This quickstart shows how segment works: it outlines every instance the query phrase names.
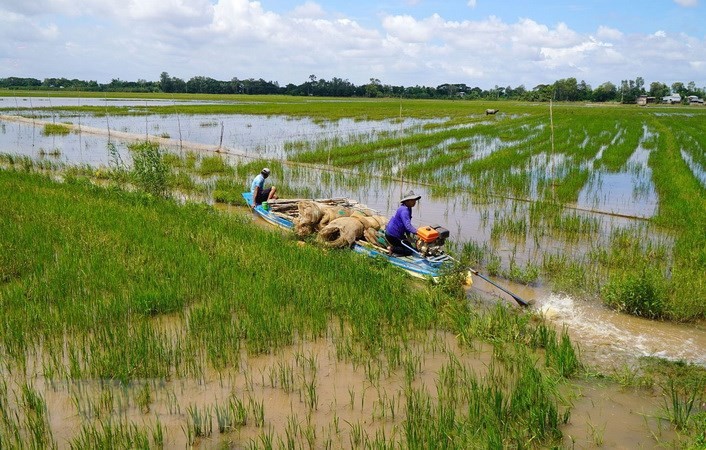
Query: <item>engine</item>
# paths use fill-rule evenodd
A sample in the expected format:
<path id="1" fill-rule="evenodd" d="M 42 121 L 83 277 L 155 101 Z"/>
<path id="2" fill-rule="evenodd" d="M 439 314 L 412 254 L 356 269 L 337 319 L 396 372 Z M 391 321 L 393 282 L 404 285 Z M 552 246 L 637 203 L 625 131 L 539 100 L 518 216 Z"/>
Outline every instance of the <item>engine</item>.
<path id="1" fill-rule="evenodd" d="M 444 254 L 444 247 L 445 241 L 449 238 L 450 234 L 448 230 L 440 226 L 423 226 L 418 228 L 416 238 L 415 246 L 420 254 L 425 257 L 437 257 Z"/>

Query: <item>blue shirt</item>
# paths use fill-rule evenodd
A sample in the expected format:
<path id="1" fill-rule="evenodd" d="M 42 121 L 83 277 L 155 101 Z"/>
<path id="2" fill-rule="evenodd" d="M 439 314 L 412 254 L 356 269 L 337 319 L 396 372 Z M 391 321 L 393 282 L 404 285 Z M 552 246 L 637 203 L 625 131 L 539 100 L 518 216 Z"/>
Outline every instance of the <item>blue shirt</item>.
<path id="1" fill-rule="evenodd" d="M 411 223 L 412 212 L 411 208 L 405 205 L 401 205 L 396 211 L 394 215 L 386 226 L 386 233 L 399 239 L 403 239 L 405 231 L 412 234 L 416 234 L 417 230 Z"/>
<path id="2" fill-rule="evenodd" d="M 256 187 L 259 187 L 261 193 L 264 189 L 265 178 L 264 177 L 260 172 L 253 180 L 251 184 L 251 192 L 254 198 L 255 194 L 255 191 Z"/>

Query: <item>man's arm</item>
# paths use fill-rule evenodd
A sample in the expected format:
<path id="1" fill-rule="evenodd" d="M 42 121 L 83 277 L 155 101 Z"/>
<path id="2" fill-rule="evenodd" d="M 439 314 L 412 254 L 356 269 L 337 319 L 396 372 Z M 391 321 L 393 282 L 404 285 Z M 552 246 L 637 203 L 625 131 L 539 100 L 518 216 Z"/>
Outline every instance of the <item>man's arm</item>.
<path id="1" fill-rule="evenodd" d="M 258 196 L 260 191 L 260 187 L 258 186 L 256 186 L 254 191 L 253 192 L 252 205 L 253 209 L 256 205 L 256 200 Z"/>
<path id="2" fill-rule="evenodd" d="M 412 225 L 411 220 L 411 215 L 409 210 L 407 209 L 408 210 L 403 210 L 402 220 L 405 228 L 409 234 L 415 234 L 417 233 L 417 229 Z"/>

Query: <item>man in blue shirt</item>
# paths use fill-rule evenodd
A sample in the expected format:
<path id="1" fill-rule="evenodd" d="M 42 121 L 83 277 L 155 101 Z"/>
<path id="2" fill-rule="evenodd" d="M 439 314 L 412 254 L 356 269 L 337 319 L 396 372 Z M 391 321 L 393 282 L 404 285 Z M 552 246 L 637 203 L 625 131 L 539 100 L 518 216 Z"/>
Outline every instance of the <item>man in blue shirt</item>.
<path id="1" fill-rule="evenodd" d="M 278 198 L 275 194 L 277 188 L 273 186 L 267 189 L 264 189 L 265 180 L 270 174 L 270 169 L 266 168 L 263 168 L 260 174 L 255 177 L 251 183 L 252 203 L 253 208 L 257 205 L 269 200 Z"/>
<path id="2" fill-rule="evenodd" d="M 385 236 L 390 246 L 388 246 L 388 254 L 394 254 L 403 256 L 407 256 L 413 254 L 412 250 L 403 244 L 403 242 L 412 247 L 405 235 L 405 232 L 416 235 L 417 229 L 411 224 L 412 213 L 412 209 L 421 197 L 417 195 L 411 190 L 404 195 L 400 201 L 401 205 L 396 211 L 394 215 L 386 226 Z"/>

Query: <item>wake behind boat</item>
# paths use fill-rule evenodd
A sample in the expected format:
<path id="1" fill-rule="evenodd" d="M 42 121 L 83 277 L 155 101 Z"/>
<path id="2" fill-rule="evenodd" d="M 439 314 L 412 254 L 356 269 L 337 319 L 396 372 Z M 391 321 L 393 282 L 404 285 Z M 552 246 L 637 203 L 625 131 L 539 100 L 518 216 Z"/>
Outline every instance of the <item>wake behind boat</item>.
<path id="1" fill-rule="evenodd" d="M 343 198 L 332 198 L 328 199 L 277 199 L 257 205 L 252 209 L 254 213 L 269 223 L 302 236 L 309 234 L 317 234 L 317 239 L 332 247 L 349 247 L 361 254 L 384 259 L 395 266 L 418 278 L 438 280 L 446 265 L 450 265 L 453 260 L 444 250 L 445 241 L 449 236 L 449 232 L 441 227 L 421 227 L 410 248 L 413 254 L 409 256 L 389 254 L 384 235 L 384 227 L 387 220 L 375 211 L 354 200 Z M 246 192 L 241 194 L 248 205 L 252 205 L 252 192 Z"/>

